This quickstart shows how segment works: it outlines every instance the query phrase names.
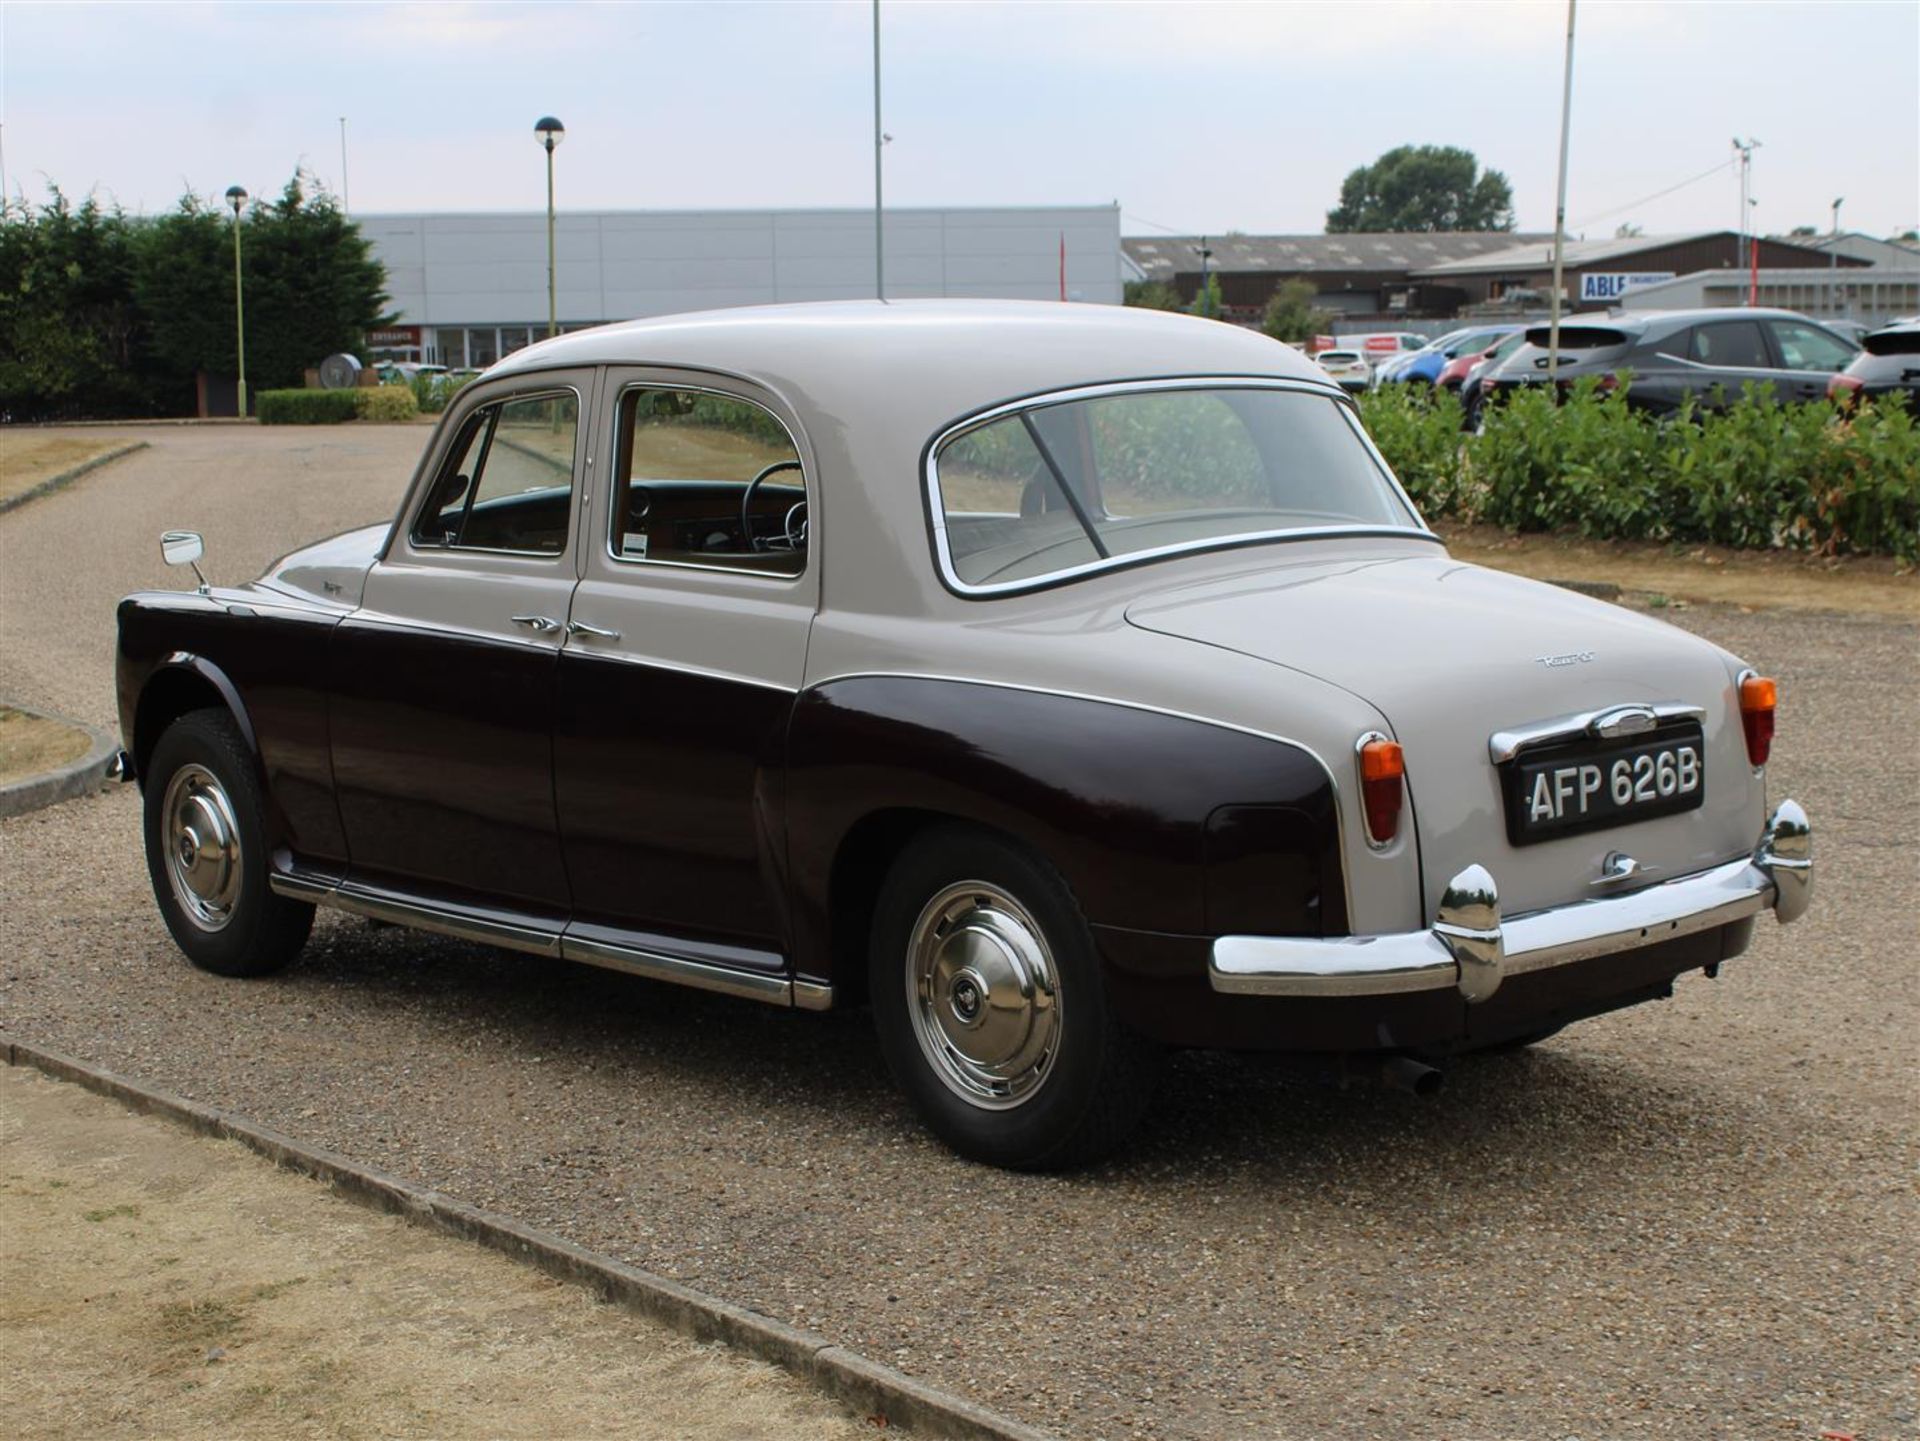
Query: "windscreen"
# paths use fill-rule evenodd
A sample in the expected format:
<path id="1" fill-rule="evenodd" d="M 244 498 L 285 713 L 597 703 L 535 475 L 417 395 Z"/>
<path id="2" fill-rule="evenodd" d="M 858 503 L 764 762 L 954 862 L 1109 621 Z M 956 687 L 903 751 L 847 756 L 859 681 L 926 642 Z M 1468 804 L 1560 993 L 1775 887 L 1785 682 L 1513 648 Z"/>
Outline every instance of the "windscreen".
<path id="1" fill-rule="evenodd" d="M 1419 523 L 1375 459 L 1346 407 L 1328 395 L 1308 391 L 1221 387 L 1122 393 L 1031 407 L 962 432 L 940 446 L 934 461 L 944 552 L 953 580 L 969 588 L 1007 588 L 1159 552 L 1237 543 L 1324 528 L 1413 528 Z"/>

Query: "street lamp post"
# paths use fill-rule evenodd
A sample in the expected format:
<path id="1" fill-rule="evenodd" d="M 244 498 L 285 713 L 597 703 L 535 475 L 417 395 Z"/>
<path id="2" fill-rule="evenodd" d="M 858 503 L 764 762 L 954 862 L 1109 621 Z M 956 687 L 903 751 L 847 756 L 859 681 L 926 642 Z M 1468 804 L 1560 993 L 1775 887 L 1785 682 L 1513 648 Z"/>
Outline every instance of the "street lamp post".
<path id="1" fill-rule="evenodd" d="M 225 197 L 233 212 L 234 275 L 236 310 L 237 384 L 237 417 L 245 420 L 247 413 L 246 378 L 245 366 L 243 293 L 241 259 L 241 214 L 248 197 L 247 190 L 236 184 L 226 191 Z"/>
<path id="2" fill-rule="evenodd" d="M 547 229 L 549 316 L 548 338 L 557 335 L 557 297 L 555 273 L 555 220 L 553 152 L 564 137 L 565 127 L 556 117 L 546 116 L 536 121 L 535 134 L 547 155 Z"/>
<path id="3" fill-rule="evenodd" d="M 1830 249 L 1830 269 L 1837 271 L 1839 227 L 1839 214 L 1845 197 L 1838 197 L 1832 203 L 1832 231 Z"/>

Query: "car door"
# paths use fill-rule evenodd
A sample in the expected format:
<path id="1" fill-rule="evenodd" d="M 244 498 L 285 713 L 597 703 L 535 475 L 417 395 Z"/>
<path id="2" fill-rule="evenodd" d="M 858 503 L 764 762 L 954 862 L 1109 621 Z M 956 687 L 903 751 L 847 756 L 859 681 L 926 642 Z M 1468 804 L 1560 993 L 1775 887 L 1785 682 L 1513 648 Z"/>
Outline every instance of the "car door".
<path id="1" fill-rule="evenodd" d="M 783 799 L 785 738 L 820 586 L 808 528 L 816 484 L 798 425 L 775 397 L 749 386 L 658 371 L 609 372 L 602 411 L 610 483 L 596 505 L 559 669 L 554 789 L 575 910 L 568 945 L 640 948 L 733 968 L 773 972 L 785 966 Z"/>
<path id="2" fill-rule="evenodd" d="M 1773 357 L 1759 321 L 1748 317 L 1696 323 L 1688 334 L 1685 356 L 1690 363 L 1677 377 L 1681 394 L 1691 394 L 1701 409 L 1719 409 L 1738 400 L 1746 384 L 1776 384 L 1779 378 L 1774 368 Z M 1682 395 L 1674 396 L 1677 405 Z"/>
<path id="3" fill-rule="evenodd" d="M 557 932 L 571 909 L 552 794 L 552 713 L 556 667 L 577 572 L 582 475 L 587 474 L 589 429 L 583 424 L 595 376 L 582 370 L 528 375 L 476 397 L 442 435 L 387 546 L 367 576 L 362 603 L 335 631 L 330 692 L 331 750 L 353 884 L 539 917 Z"/>
<path id="4" fill-rule="evenodd" d="M 1825 399 L 1830 379 L 1849 364 L 1857 350 L 1838 337 L 1808 322 L 1776 318 L 1768 321 L 1767 326 L 1779 359 L 1780 373 L 1775 383 L 1782 399 L 1813 401 Z"/>

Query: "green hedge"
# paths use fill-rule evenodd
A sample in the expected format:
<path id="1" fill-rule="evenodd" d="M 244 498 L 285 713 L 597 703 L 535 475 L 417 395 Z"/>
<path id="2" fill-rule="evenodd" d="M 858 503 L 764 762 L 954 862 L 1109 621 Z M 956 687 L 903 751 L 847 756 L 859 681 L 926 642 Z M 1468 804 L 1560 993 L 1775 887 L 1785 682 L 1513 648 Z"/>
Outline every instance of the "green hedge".
<path id="1" fill-rule="evenodd" d="M 1361 397 L 1368 430 L 1426 515 L 1491 523 L 1516 531 L 1570 531 L 1594 538 L 1716 543 L 1745 548 L 1794 547 L 1826 553 L 1876 553 L 1920 561 L 1920 428 L 1901 405 L 1866 405 L 1844 418 L 1821 404 L 1780 405 L 1768 389 L 1749 390 L 1725 412 L 1657 419 L 1629 408 L 1620 392 L 1605 393 L 1586 380 L 1557 405 L 1544 387 L 1530 387 L 1486 413 L 1482 433 L 1462 438 L 1458 403 L 1452 395 L 1390 386 Z"/>
<path id="2" fill-rule="evenodd" d="M 357 414 L 356 390 L 287 389 L 262 391 L 257 398 L 257 418 L 261 424 L 329 424 L 354 420 Z"/>

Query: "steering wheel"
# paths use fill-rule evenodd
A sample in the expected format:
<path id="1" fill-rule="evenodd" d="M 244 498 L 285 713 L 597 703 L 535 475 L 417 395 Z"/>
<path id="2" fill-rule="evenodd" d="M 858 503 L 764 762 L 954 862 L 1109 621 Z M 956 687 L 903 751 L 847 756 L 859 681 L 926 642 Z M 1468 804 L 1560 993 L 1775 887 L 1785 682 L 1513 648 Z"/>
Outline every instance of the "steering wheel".
<path id="1" fill-rule="evenodd" d="M 768 545 L 754 536 L 751 524 L 751 507 L 753 499 L 761 485 L 770 477 L 780 472 L 801 469 L 801 463 L 797 460 L 783 460 L 769 465 L 758 472 L 748 483 L 743 493 L 740 512 L 742 536 L 751 552 L 758 553 L 768 549 Z"/>

